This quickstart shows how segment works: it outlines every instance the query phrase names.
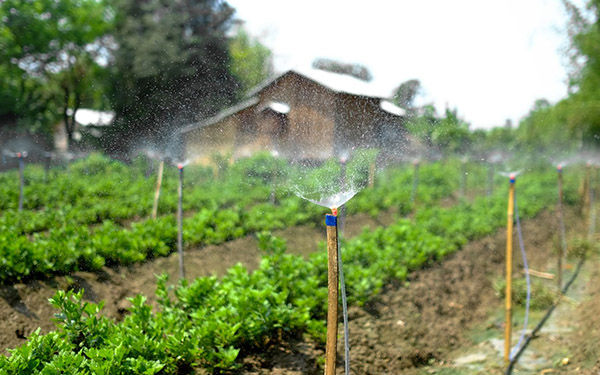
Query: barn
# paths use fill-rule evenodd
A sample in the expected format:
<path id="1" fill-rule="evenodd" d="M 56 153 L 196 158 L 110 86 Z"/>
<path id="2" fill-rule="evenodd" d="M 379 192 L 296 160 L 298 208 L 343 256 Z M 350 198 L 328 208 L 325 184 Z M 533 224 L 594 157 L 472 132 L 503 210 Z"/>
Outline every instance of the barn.
<path id="1" fill-rule="evenodd" d="M 387 149 L 400 147 L 406 142 L 407 134 L 404 128 L 405 111 L 387 100 L 387 95 L 368 83 L 351 76 L 314 69 L 301 70 L 293 69 L 272 78 L 250 91 L 245 100 L 203 121 L 186 126 L 180 132 L 186 157 L 194 163 L 208 164 L 213 154 L 230 155 L 235 159 L 263 150 L 275 151 L 288 159 L 322 160 L 342 153 L 350 147 Z"/>

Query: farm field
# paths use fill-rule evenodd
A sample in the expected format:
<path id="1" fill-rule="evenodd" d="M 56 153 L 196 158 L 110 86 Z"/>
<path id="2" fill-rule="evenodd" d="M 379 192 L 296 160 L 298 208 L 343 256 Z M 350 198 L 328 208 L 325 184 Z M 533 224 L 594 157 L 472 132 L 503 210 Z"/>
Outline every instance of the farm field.
<path id="1" fill-rule="evenodd" d="M 60 221 L 54 219 L 61 202 L 36 198 L 20 213 L 11 202 L 3 202 L 3 262 L 0 342 L 6 350 L 22 346 L 0 362 L 0 368 L 10 373 L 51 368 L 67 371 L 103 368 L 110 373 L 136 368 L 151 373 L 178 373 L 204 369 L 210 372 L 231 371 L 253 373 L 290 372 L 309 373 L 321 371 L 326 293 L 326 255 L 320 243 L 325 237 L 320 225 L 324 211 L 290 194 L 284 175 L 291 175 L 279 161 L 263 155 L 234 164 L 216 180 L 212 170 L 191 167 L 185 192 L 194 199 L 184 200 L 184 237 L 187 281 L 171 289 L 178 277 L 175 225 L 168 206 L 175 195 L 167 173 L 162 198 L 167 203 L 156 220 L 146 219 L 151 201 L 154 180 L 143 176 L 149 165 L 127 166 L 95 156 L 75 164 L 66 171 L 52 171 L 49 186 L 69 187 L 71 178 L 81 180 L 91 176 L 90 184 L 80 184 L 81 194 L 97 195 L 98 189 L 112 196 L 106 201 L 100 199 L 80 216 L 82 208 L 77 202 L 61 211 Z M 375 185 L 362 190 L 348 205 L 342 254 L 348 294 L 353 366 L 360 373 L 383 373 L 421 367 L 446 360 L 449 353 L 468 342 L 468 330 L 502 307 L 495 286 L 502 274 L 506 191 L 498 175 L 495 192 L 487 198 L 485 182 L 462 189 L 458 161 L 425 163 L 419 170 L 418 190 L 413 204 L 415 168 L 392 168 L 378 174 Z M 525 174 L 519 196 L 531 268 L 552 272 L 553 263 L 548 261 L 555 242 L 554 216 L 555 172 L 542 169 Z M 582 236 L 583 223 L 576 189 L 583 171 L 564 180 L 570 236 Z M 26 171 L 30 177 L 25 196 L 42 196 L 42 171 L 34 167 Z M 474 163 L 470 166 L 472 180 L 486 181 L 486 165 Z M 128 191 L 135 199 L 117 191 L 119 178 L 125 173 L 132 181 Z M 324 165 L 313 170 L 313 180 L 326 173 L 340 174 L 335 165 Z M 366 181 L 365 169 L 359 161 L 347 168 Z M 9 193 L 15 175 L 10 172 L 3 174 L 3 188 Z M 129 203 L 132 208 L 126 212 L 120 210 Z M 157 352 L 158 347 L 168 347 L 167 352 Z M 63 251 L 67 240 L 71 250 Z M 56 307 L 62 311 L 55 320 Z"/>
<path id="2" fill-rule="evenodd" d="M 395 374 L 600 375 L 600 105 L 600 0 L 504 2 L 390 1 L 366 4 L 345 1 L 139 0 L 0 0 L 0 375 L 382 375 Z"/>

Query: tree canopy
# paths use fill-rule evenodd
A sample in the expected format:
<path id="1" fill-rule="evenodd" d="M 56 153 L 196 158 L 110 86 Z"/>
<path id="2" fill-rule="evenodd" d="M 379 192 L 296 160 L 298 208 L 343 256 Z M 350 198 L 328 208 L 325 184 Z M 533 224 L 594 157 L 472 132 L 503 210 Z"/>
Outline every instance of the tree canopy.
<path id="1" fill-rule="evenodd" d="M 263 82 L 273 74 L 272 57 L 271 51 L 256 39 L 251 37 L 242 27 L 239 27 L 230 44 L 231 64 L 231 70 L 233 74 L 240 83 L 242 91 L 246 92 L 250 89 Z"/>
<path id="2" fill-rule="evenodd" d="M 236 97 L 240 85 L 230 70 L 231 62 L 226 34 L 233 18 L 234 10 L 225 2 L 217 0 L 184 0 L 176 2 L 165 0 L 155 0 L 142 2 L 135 0 L 114 0 L 117 17 L 113 35 L 117 45 L 111 70 L 111 94 L 112 106 L 117 114 L 116 131 L 104 140 L 108 147 L 129 148 L 142 141 L 153 143 L 167 143 L 177 128 L 210 115 L 225 106 L 230 105 Z"/>
<path id="3" fill-rule="evenodd" d="M 141 141 L 164 142 L 178 127 L 211 115 L 240 97 L 243 92 L 269 76 L 272 70 L 269 50 L 238 26 L 236 35 L 230 37 L 235 10 L 222 0 L 51 0 L 7 0 L 0 3 L 0 124 L 16 124 L 30 132 L 49 132 L 55 123 L 64 122 L 68 137 L 72 138 L 75 126 L 74 115 L 78 108 L 111 109 L 116 112 L 116 121 L 111 131 L 102 140 L 107 148 L 122 151 Z"/>
<path id="4" fill-rule="evenodd" d="M 0 95 L 3 99 L 0 103 L 0 113 L 5 119 L 12 120 L 31 129 L 45 131 L 62 115 L 68 120 L 67 109 L 70 107 L 76 110 L 82 102 L 94 99 L 93 88 L 94 73 L 98 71 L 98 60 L 105 53 L 101 38 L 111 26 L 112 16 L 104 2 L 100 0 L 39 0 L 31 1 L 7 0 L 0 3 L 0 77 L 3 83 Z M 70 129 L 67 122 L 67 132 L 71 135 Z"/>

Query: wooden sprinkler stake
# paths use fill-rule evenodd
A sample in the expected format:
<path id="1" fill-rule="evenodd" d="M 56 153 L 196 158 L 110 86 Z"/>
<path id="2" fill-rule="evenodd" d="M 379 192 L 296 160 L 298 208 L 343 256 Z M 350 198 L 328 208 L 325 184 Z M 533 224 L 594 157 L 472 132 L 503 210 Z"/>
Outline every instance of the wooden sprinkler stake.
<path id="1" fill-rule="evenodd" d="M 590 173 L 591 165 L 589 162 L 586 164 L 586 168 L 585 175 L 583 181 L 583 185 L 581 195 L 582 200 L 581 211 L 582 215 L 588 215 L 589 213 L 590 212 L 585 212 L 588 210 L 589 206 L 589 202 L 590 194 L 589 190 L 590 180 Z"/>
<path id="2" fill-rule="evenodd" d="M 24 194 L 24 160 L 25 154 L 20 152 L 17 154 L 19 169 L 19 193 L 18 210 L 19 212 L 23 210 Z"/>
<path id="3" fill-rule="evenodd" d="M 152 211 L 152 219 L 156 219 L 157 215 L 158 205 L 161 187 L 163 174 L 164 165 L 164 161 L 162 159 L 159 164 L 157 175 L 157 180 L 154 199 Z"/>
<path id="4" fill-rule="evenodd" d="M 183 184 L 183 164 L 178 164 L 179 175 L 178 196 L 178 203 L 177 218 L 178 232 L 177 243 L 179 258 L 179 262 L 180 278 L 183 279 L 185 278 L 185 274 L 183 254 L 183 238 L 182 215 L 183 215 L 182 210 Z"/>
<path id="5" fill-rule="evenodd" d="M 419 170 L 420 164 L 418 160 L 417 160 L 413 162 L 414 169 L 413 180 L 413 185 L 411 193 L 410 202 L 414 205 L 416 201 L 418 189 L 419 179 Z"/>
<path id="6" fill-rule="evenodd" d="M 514 195 L 515 175 L 511 173 L 510 178 L 507 223 L 506 261 L 506 279 L 505 302 L 505 331 L 504 360 L 507 366 L 510 362 L 511 339 L 512 331 L 512 263 L 513 251 L 512 247 L 513 233 L 514 207 Z"/>
<path id="7" fill-rule="evenodd" d="M 488 187 L 487 196 L 489 197 L 493 194 L 494 188 L 494 165 L 493 163 L 489 163 L 488 172 Z"/>
<path id="8" fill-rule="evenodd" d="M 566 253 L 567 246 L 565 228 L 563 212 L 563 178 L 562 171 L 563 167 L 560 163 L 557 167 L 558 177 L 558 216 L 560 229 L 561 243 L 561 247 L 558 254 L 557 271 L 557 284 L 560 292 L 562 289 L 562 260 Z"/>
<path id="9" fill-rule="evenodd" d="M 595 234 L 596 220 L 595 200 L 595 196 L 596 178 L 597 172 L 596 168 L 589 167 L 591 170 L 589 174 L 588 186 L 589 192 L 589 199 L 588 218 L 589 224 L 588 231 L 588 241 L 592 241 Z"/>
<path id="10" fill-rule="evenodd" d="M 337 342 L 338 314 L 338 238 L 337 215 L 326 215 L 327 239 L 328 265 L 328 302 L 327 321 L 326 358 L 325 375 L 336 375 L 336 369 Z M 336 213 L 336 209 L 331 210 Z"/>
<path id="11" fill-rule="evenodd" d="M 368 187 L 372 188 L 373 186 L 374 188 L 375 180 L 375 173 L 376 167 L 374 162 L 369 165 L 368 182 Z"/>
<path id="12" fill-rule="evenodd" d="M 44 168 L 44 182 L 46 183 L 48 182 L 49 172 L 51 165 L 52 158 L 52 154 L 48 152 L 45 152 L 44 155 L 44 161 L 45 159 Z"/>
<path id="13" fill-rule="evenodd" d="M 461 179 L 460 183 L 461 183 L 460 189 L 461 193 L 460 193 L 462 198 L 466 200 L 466 197 L 467 175 L 468 171 L 467 170 L 467 163 L 464 161 L 462 161 L 461 166 Z"/>

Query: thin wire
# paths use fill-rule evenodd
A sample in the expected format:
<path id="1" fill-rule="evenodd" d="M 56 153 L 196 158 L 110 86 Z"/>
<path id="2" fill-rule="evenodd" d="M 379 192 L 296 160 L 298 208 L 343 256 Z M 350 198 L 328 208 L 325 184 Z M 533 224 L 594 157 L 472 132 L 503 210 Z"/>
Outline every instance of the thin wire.
<path id="1" fill-rule="evenodd" d="M 528 264 L 525 250 L 520 221 L 518 210 L 516 192 L 515 193 L 514 197 L 515 213 L 517 230 L 519 243 L 524 266 L 527 287 L 526 304 L 526 309 L 524 319 L 523 328 L 519 339 L 517 343 L 513 348 L 510 353 L 509 357 L 512 362 L 515 355 L 519 350 L 523 342 L 527 329 L 530 306 L 531 294 L 531 284 Z"/>
<path id="2" fill-rule="evenodd" d="M 344 338 L 344 356 L 345 374 L 348 375 L 350 374 L 350 356 L 349 352 L 350 348 L 349 343 L 349 336 L 348 319 L 347 302 L 342 258 L 341 245 L 342 238 L 341 234 L 338 234 L 338 245 L 337 247 L 339 268 L 340 284 L 342 299 L 343 316 Z M 345 211 L 343 208 L 341 211 L 341 222 L 340 228 L 342 233 L 343 231 L 344 222 L 345 216 Z"/>

